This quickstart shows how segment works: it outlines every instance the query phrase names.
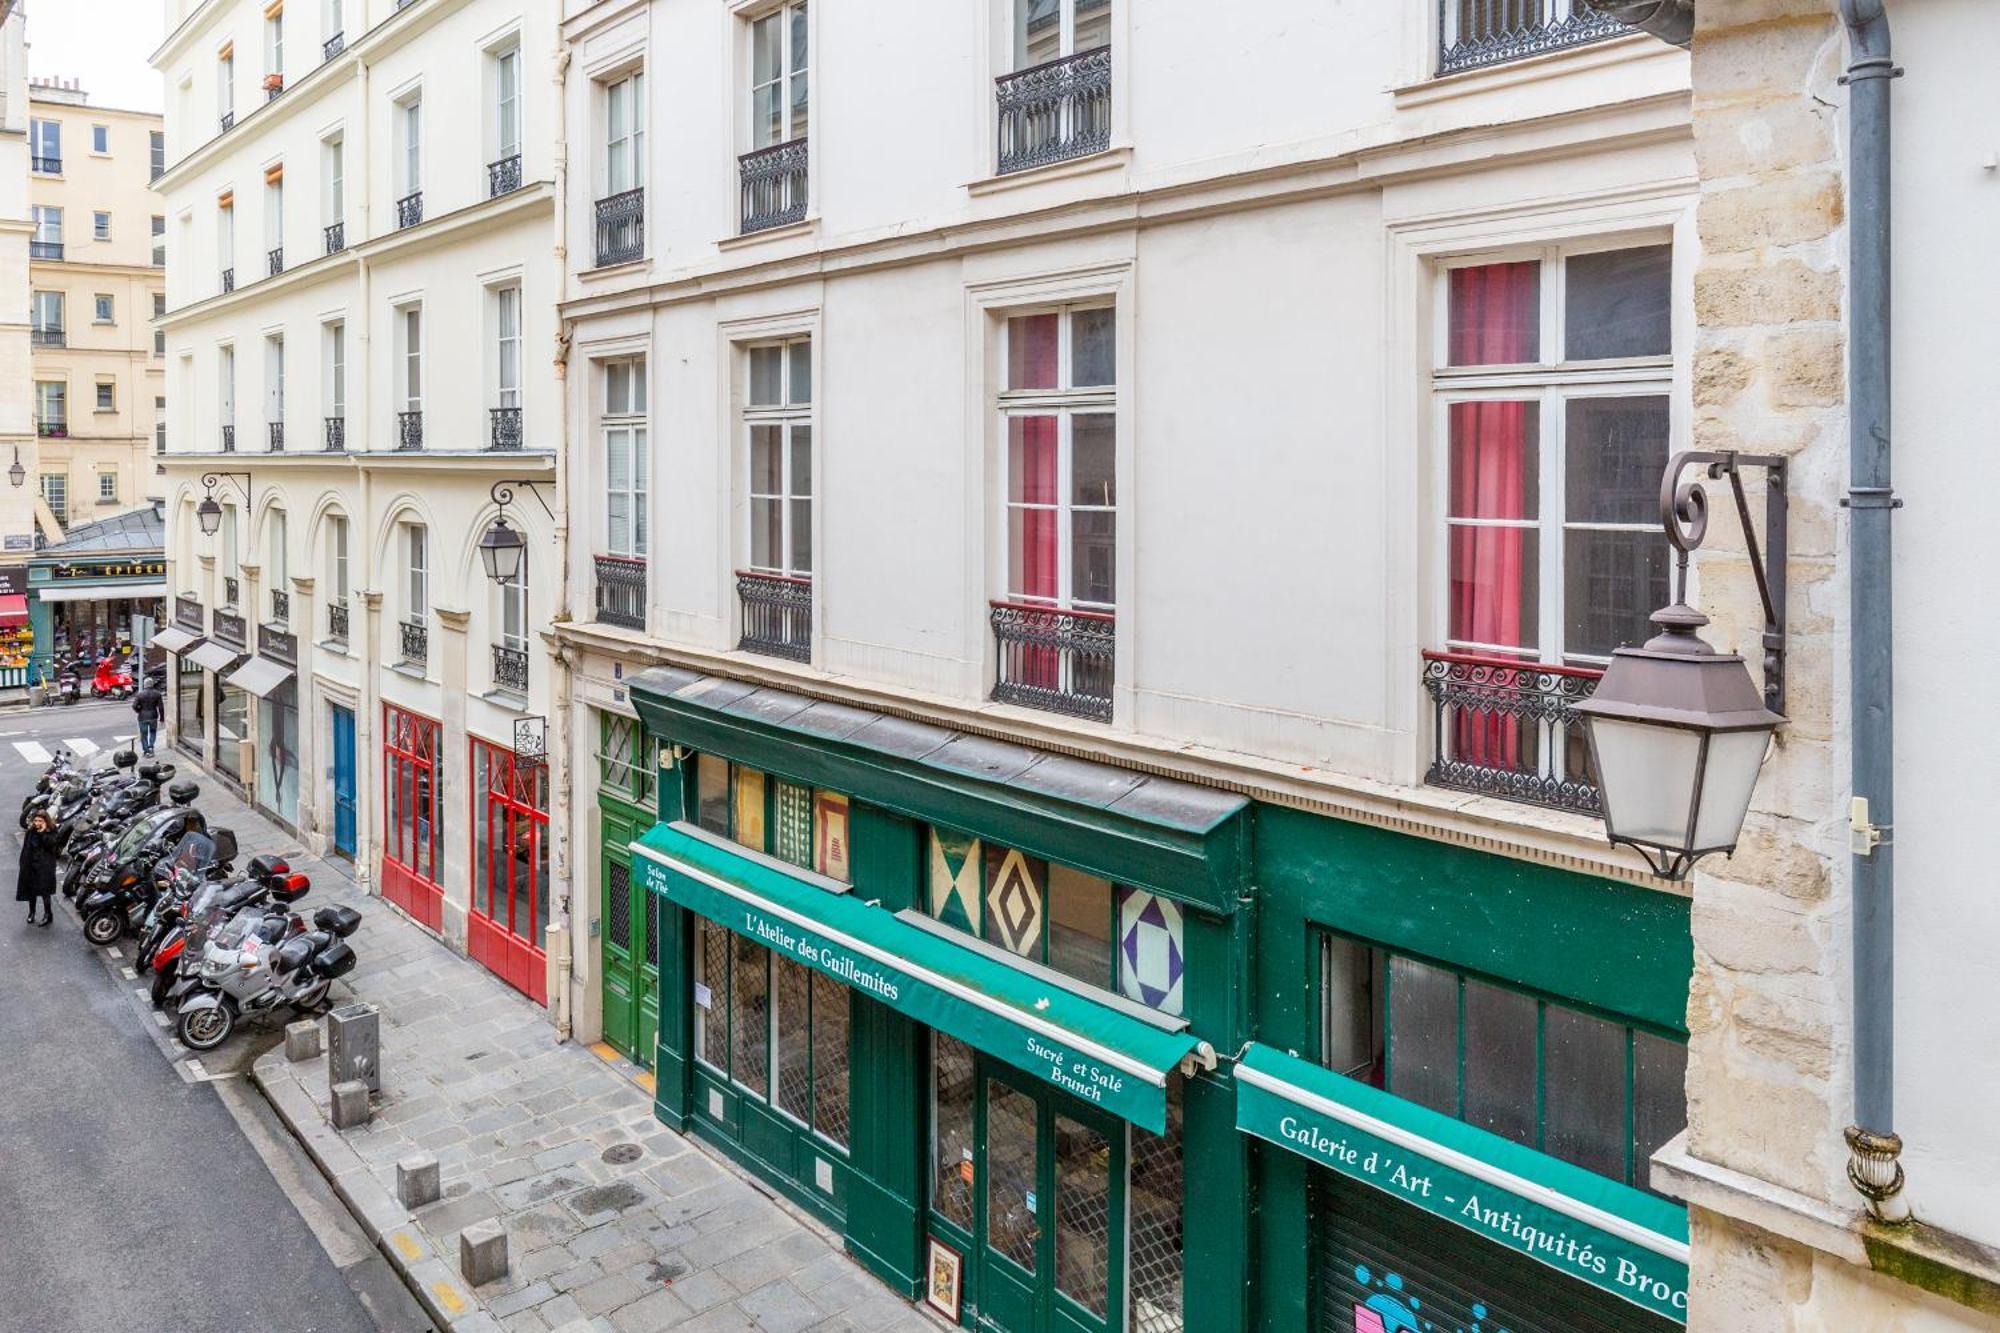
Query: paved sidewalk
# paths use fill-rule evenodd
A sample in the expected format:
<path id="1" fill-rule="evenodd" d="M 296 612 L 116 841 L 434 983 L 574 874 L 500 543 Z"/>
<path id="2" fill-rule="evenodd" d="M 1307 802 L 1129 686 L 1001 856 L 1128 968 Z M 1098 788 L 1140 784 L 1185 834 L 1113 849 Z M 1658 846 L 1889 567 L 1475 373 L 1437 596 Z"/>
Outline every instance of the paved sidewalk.
<path id="1" fill-rule="evenodd" d="M 326 1058 L 286 1063 L 281 1046 L 256 1061 L 252 1075 L 440 1325 L 458 1332 L 646 1333 L 658 1329 L 929 1333 L 940 1327 L 866 1273 L 831 1237 L 702 1147 L 656 1122 L 639 1070 L 558 1041 L 542 1011 L 380 901 L 359 894 L 344 863 L 293 857 L 315 882 L 306 906 L 343 901 L 361 909 L 364 923 L 352 941 L 360 960 L 344 986 L 381 1012 L 383 1087 L 370 1125 L 341 1133 L 329 1127 Z M 501 1281 L 472 1289 L 458 1273 L 458 1233 L 473 1223 L 496 1218 L 507 1229 L 512 1272 Z M 218 822 L 235 827 L 246 851 L 296 848 L 283 831 L 247 810 L 238 815 L 217 783 L 204 782 L 204 803 Z M 425 1151 L 440 1161 L 445 1198 L 410 1214 L 394 1199 L 396 1162 Z"/>

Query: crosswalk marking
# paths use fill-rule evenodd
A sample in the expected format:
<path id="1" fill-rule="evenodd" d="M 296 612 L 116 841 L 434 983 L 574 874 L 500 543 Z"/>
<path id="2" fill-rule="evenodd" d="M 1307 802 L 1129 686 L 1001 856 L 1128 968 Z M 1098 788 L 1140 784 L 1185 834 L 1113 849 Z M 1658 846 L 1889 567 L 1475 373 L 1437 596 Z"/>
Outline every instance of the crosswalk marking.
<path id="1" fill-rule="evenodd" d="M 98 751 L 101 747 L 94 741 L 86 737 L 64 738 L 63 745 L 70 750 L 73 755 L 80 759 L 87 758 Z"/>
<path id="2" fill-rule="evenodd" d="M 36 764 L 47 764 L 52 757 L 49 751 L 39 742 L 31 741 L 13 741 L 13 746 L 23 759 Z"/>

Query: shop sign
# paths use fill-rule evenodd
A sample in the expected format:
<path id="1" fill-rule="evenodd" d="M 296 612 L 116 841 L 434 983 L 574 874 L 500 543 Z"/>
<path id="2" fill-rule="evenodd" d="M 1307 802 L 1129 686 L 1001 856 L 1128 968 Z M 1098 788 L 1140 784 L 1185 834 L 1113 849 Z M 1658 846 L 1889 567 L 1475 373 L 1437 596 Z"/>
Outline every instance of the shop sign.
<path id="1" fill-rule="evenodd" d="M 1647 1212 L 1678 1214 L 1675 1206 L 1549 1158 L 1541 1161 L 1558 1176 L 1586 1179 L 1597 1200 L 1582 1200 L 1512 1169 L 1542 1155 L 1413 1105 L 1407 1110 L 1441 1122 L 1461 1145 L 1430 1138 L 1385 1118 L 1396 1098 L 1267 1048 L 1255 1047 L 1236 1072 L 1238 1129 L 1290 1150 L 1579 1280 L 1675 1321 L 1686 1322 L 1688 1277 L 1684 1214 L 1675 1236 L 1605 1206 L 1607 1193 L 1616 1191 Z M 1303 1066 L 1310 1089 L 1282 1079 L 1263 1066 Z M 1477 1151 L 1480 1140 L 1492 1140 L 1491 1158 Z M 1348 1085 L 1338 1100 L 1326 1095 L 1335 1084 Z"/>
<path id="2" fill-rule="evenodd" d="M 97 563 L 58 562 L 47 568 L 50 581 L 60 581 L 76 579 L 144 578 L 157 579 L 165 577 L 167 571 L 166 560 L 160 559 Z"/>
<path id="3" fill-rule="evenodd" d="M 4 538 L 0 538 L 0 549 L 8 552 L 25 551 L 32 551 L 34 547 L 33 533 L 27 534 L 5 534 Z"/>
<path id="4" fill-rule="evenodd" d="M 28 567 L 24 565 L 0 565 L 0 595 L 24 595 L 28 590 Z"/>

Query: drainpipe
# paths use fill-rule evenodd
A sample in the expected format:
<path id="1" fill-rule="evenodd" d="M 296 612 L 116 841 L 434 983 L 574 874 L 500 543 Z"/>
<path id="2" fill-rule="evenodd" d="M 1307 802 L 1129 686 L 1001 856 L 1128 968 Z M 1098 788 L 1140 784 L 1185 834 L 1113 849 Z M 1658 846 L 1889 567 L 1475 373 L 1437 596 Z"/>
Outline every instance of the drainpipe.
<path id="1" fill-rule="evenodd" d="M 1891 81 L 1901 73 L 1893 65 L 1884 0 L 1838 0 L 1849 38 L 1850 63 L 1843 81 L 1849 89 L 1849 348 L 1850 524 L 1852 929 L 1854 1032 L 1854 1124 L 1847 1129 L 1849 1179 L 1878 1221 L 1908 1222 L 1899 1137 L 1893 1131 L 1893 881 L 1892 512 L 1899 504 L 1891 489 Z"/>
<path id="2" fill-rule="evenodd" d="M 551 79 L 554 85 L 553 220 L 552 253 L 558 323 L 553 362 L 557 412 L 555 494 L 555 567 L 559 572 L 554 620 L 560 624 L 571 620 L 569 527 L 570 385 L 567 374 L 571 329 L 559 311 L 567 284 L 568 162 L 566 80 L 572 57 L 559 32 Z M 557 861 L 563 883 L 558 901 L 560 934 L 555 962 L 556 1039 L 568 1042 L 574 1030 L 576 933 L 580 917 L 575 898 L 579 877 L 576 857 L 575 804 L 572 794 L 572 701 L 571 648 L 558 642 L 553 653 L 550 760 L 557 780 L 551 783 L 555 803 L 553 827 L 558 830 Z"/>

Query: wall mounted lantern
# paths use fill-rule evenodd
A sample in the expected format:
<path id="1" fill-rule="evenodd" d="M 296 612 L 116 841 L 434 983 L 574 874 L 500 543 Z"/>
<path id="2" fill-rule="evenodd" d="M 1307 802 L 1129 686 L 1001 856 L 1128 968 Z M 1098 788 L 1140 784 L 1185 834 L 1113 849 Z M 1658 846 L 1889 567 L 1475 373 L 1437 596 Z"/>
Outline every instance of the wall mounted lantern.
<path id="1" fill-rule="evenodd" d="M 247 472 L 225 472 L 205 474 L 201 479 L 206 493 L 197 508 L 197 520 L 203 535 L 212 536 L 220 529 L 222 509 L 214 494 L 217 483 L 224 478 L 239 480 L 247 506 L 251 501 L 251 473 Z"/>
<path id="2" fill-rule="evenodd" d="M 527 487 L 553 522 L 553 515 L 537 489 L 540 483 L 530 479 L 508 479 L 493 483 L 489 495 L 500 511 L 479 542 L 479 552 L 487 575 L 494 583 L 503 585 L 515 581 L 519 576 L 526 547 L 524 534 L 507 523 L 505 507 L 514 500 L 515 487 Z"/>
<path id="3" fill-rule="evenodd" d="M 20 457 L 19 445 L 14 448 L 12 463 L 7 473 L 10 482 L 17 489 L 25 483 L 26 471 Z"/>

